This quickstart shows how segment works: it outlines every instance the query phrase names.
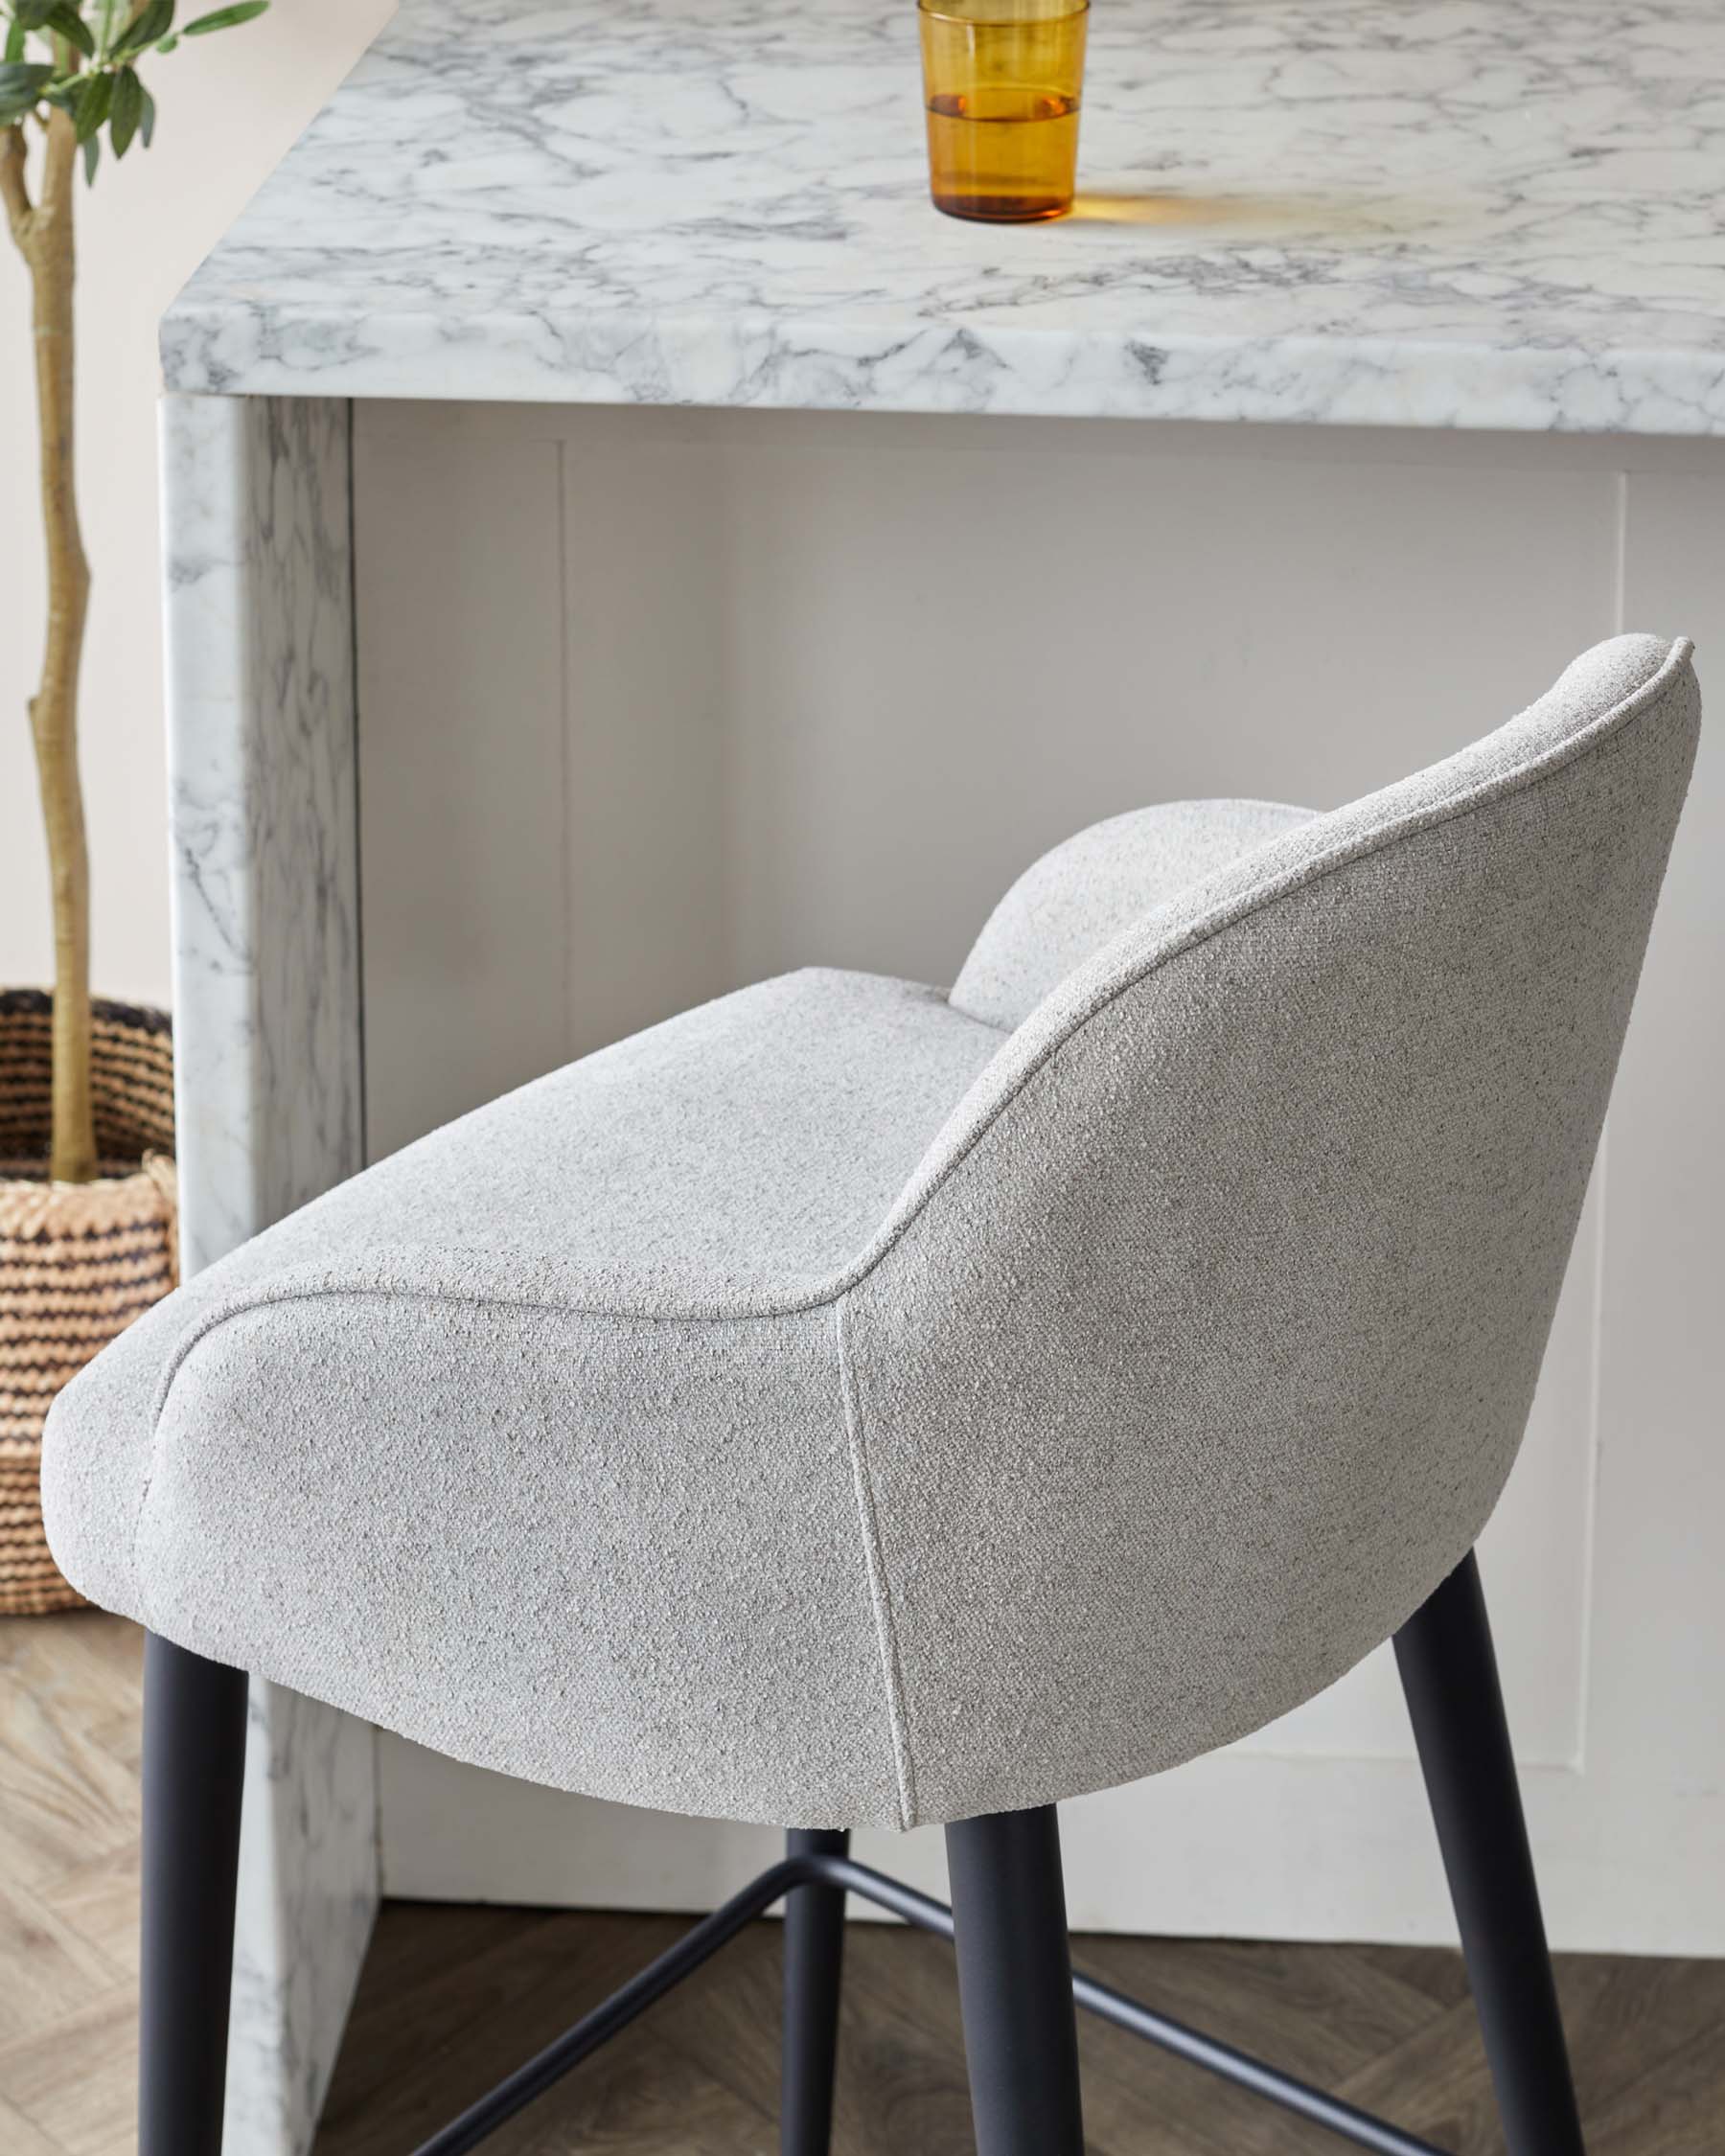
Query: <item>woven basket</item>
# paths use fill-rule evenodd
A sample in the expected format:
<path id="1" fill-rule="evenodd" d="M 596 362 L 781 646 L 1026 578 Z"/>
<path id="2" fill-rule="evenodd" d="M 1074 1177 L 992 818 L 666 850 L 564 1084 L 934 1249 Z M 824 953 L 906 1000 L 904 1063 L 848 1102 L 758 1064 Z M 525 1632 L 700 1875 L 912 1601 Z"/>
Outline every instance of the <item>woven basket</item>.
<path id="1" fill-rule="evenodd" d="M 51 1113 L 51 998 L 38 991 L 0 992 L 0 1615 L 35 1615 L 78 1606 L 80 1600 L 53 1565 L 42 1526 L 39 1476 L 42 1426 L 55 1394 L 103 1346 L 177 1282 L 172 1041 L 166 1014 L 100 1000 L 93 1008 L 93 1087 L 102 1179 L 87 1184 L 53 1184 L 45 1178 Z"/>

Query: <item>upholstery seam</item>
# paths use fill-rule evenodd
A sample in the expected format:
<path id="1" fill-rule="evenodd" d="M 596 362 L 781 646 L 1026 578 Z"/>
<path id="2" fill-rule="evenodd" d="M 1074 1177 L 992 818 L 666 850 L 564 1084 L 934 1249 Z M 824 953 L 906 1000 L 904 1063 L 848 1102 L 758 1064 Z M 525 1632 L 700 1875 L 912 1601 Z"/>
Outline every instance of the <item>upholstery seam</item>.
<path id="1" fill-rule="evenodd" d="M 833 1302 L 833 1330 L 856 1502 L 872 1602 L 893 1754 L 901 1829 L 908 1832 L 917 1818 L 913 1762 L 908 1734 L 902 1664 L 892 1615 L 872 1481 L 866 1456 L 861 1406 L 848 1343 L 848 1296 L 841 1296 Z"/>
<path id="2" fill-rule="evenodd" d="M 155 1481 L 162 1447 L 162 1429 L 166 1401 L 165 1391 L 151 1420 L 150 1457 L 143 1480 L 129 1541 L 128 1559 L 131 1576 L 142 1613 L 141 1620 L 147 1632 L 158 1629 L 152 1618 L 140 1563 L 142 1534 L 147 1505 Z M 183 1357 L 175 1359 L 175 1375 Z"/>

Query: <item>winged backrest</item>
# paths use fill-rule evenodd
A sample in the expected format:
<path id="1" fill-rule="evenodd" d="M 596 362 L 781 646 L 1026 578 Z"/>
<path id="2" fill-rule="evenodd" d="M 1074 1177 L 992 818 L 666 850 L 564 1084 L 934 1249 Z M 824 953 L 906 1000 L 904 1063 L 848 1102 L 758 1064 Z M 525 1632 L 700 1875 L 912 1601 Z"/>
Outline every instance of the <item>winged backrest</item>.
<path id="1" fill-rule="evenodd" d="M 853 1277 L 840 1313 L 851 1408 L 867 1467 L 906 1722 L 940 1715 L 913 1748 L 957 1789 L 983 1770 L 1024 1805 L 1059 1794 L 1056 1760 L 1088 1744 L 1100 1788 L 1227 1742 L 1312 1694 L 1392 1633 L 1469 1548 L 1497 1499 L 1523 1432 L 1697 737 L 1699 703 L 1687 644 L 1621 637 L 1579 659 L 1541 702 L 1460 755 L 1346 808 L 1299 823 L 1169 896 L 1110 937 L 1036 1004 L 955 1112 Z M 918 1816 L 946 1816 L 938 1786 L 917 1792 Z M 1011 952 L 995 949 L 986 978 L 1009 976 Z M 1005 907 L 983 940 L 1015 932 Z M 990 1703 L 1022 1702 L 1014 1728 Z"/>
<path id="2" fill-rule="evenodd" d="M 1228 800 L 1158 804 L 1111 818 L 1081 831 L 1046 854 L 1018 878 L 997 906 L 966 960 L 949 998 L 955 1010 L 992 1024 L 1015 1029 L 1054 990 L 1105 944 L 1207 877 L 1314 818 L 1310 810 L 1262 802 Z"/>

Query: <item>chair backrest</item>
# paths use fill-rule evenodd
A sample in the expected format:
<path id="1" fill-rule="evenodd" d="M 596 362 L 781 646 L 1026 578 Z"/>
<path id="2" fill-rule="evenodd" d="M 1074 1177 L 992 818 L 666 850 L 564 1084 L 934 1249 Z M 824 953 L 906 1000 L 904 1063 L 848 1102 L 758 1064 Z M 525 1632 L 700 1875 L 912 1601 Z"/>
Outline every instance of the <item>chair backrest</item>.
<path id="1" fill-rule="evenodd" d="M 1171 1764 L 1256 1727 L 1326 1685 L 1401 1623 L 1472 1545 L 1497 1499 L 1522 1436 L 1697 738 L 1699 700 L 1687 646 L 1636 636 L 1599 646 L 1510 724 L 1440 765 L 1335 813 L 1289 822 L 1255 850 L 1163 898 L 1078 964 L 1024 1019 L 938 1139 L 854 1277 L 840 1319 L 891 1608 L 907 1719 L 937 1711 L 952 1727 L 915 1742 L 925 1775 L 975 1781 L 977 1747 L 1025 1805 L 1067 1794 L 1059 1762 L 1083 1750 L 1098 1788 Z M 943 1817 L 941 1788 L 922 1788 L 919 1813 Z"/>

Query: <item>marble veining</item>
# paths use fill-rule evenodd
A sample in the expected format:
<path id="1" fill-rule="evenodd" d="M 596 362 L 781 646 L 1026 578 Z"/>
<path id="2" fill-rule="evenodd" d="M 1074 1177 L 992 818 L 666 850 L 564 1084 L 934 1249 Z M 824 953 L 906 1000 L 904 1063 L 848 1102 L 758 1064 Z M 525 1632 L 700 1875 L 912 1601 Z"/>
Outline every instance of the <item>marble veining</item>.
<path id="1" fill-rule="evenodd" d="M 341 401 L 169 398 L 162 424 L 181 1215 L 186 1270 L 199 1269 L 363 1163 L 348 406 Z M 228 2145 L 240 2156 L 307 2156 L 379 1897 L 373 1733 L 366 1725 L 273 1685 L 253 1686 L 247 1753 L 227 2101 Z"/>
<path id="2" fill-rule="evenodd" d="M 1701 0 L 1095 0 L 1075 217 L 1045 227 L 989 228 L 942 218 L 928 206 L 912 0 L 409 0 L 168 314 L 163 336 L 169 384 L 184 390 L 1064 414 L 1653 433 L 1725 432 L 1725 14 Z"/>
<path id="3" fill-rule="evenodd" d="M 355 801 L 356 785 L 347 411 L 342 401 L 169 398 L 163 407 L 163 466 L 179 1111 L 195 1184 L 184 1204 L 187 1270 L 197 1270 L 360 1165 L 363 1158 Z"/>

